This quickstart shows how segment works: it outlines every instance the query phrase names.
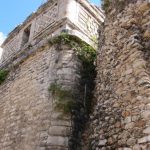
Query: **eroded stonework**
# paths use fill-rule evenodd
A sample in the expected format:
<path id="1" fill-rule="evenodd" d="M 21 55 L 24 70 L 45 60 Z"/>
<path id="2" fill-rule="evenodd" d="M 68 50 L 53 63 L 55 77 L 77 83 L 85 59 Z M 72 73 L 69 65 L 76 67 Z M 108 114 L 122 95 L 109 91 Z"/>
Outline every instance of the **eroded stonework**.
<path id="1" fill-rule="evenodd" d="M 5 64 L 10 62 L 18 53 L 29 46 L 33 46 L 37 44 L 41 39 L 48 38 L 58 35 L 63 31 L 67 32 L 80 38 L 90 45 L 95 46 L 95 40 L 97 40 L 98 36 L 98 32 L 97 32 L 100 24 L 104 21 L 104 16 L 102 10 L 101 10 L 96 7 L 92 5 L 87 1 L 86 0 L 77 2 L 74 0 L 58 0 L 60 1 L 54 0 L 56 1 L 49 1 L 41 6 L 38 10 L 26 19 L 23 24 L 17 27 L 10 33 L 8 37 L 5 41 L 2 46 L 4 50 L 2 57 L 1 64 L 1 66 L 5 65 Z"/>
<path id="2" fill-rule="evenodd" d="M 68 149 L 68 138 L 71 133 L 71 121 L 70 117 L 63 117 L 61 112 L 55 111 L 54 102 L 55 100 L 51 94 L 48 90 L 49 86 L 56 81 L 60 84 L 67 88 L 74 89 L 79 79 L 78 75 L 74 72 L 78 72 L 79 61 L 74 55 L 74 51 L 70 49 L 66 46 L 63 46 L 61 52 L 54 47 L 48 47 L 42 51 L 36 52 L 36 55 L 30 57 L 23 63 L 19 67 L 15 68 L 11 71 L 9 76 L 7 82 L 0 86 L 0 113 L 1 111 L 0 120 L 0 148 L 3 150 L 42 150 L 46 148 L 49 149 L 61 149 L 65 150 Z"/>
<path id="3" fill-rule="evenodd" d="M 82 65 L 81 61 L 77 56 L 77 51 L 68 44 L 60 42 L 56 43 L 49 42 L 53 39 L 60 37 L 64 33 L 73 37 L 79 41 L 95 46 L 94 43 L 98 35 L 97 29 L 104 19 L 104 16 L 102 11 L 85 0 L 49 0 L 44 4 L 34 13 L 25 20 L 22 25 L 19 26 L 13 30 L 3 44 L 4 51 L 0 65 L 0 70 L 7 69 L 9 70 L 9 74 L 6 80 L 0 86 L 0 150 L 61 150 L 76 149 L 81 147 L 80 142 L 81 132 L 77 133 L 82 129 L 76 129 L 79 125 L 83 126 L 84 120 L 80 117 L 84 110 L 81 104 L 77 106 L 78 112 L 74 111 L 74 116 L 70 113 L 64 116 L 62 109 L 56 109 L 57 99 L 49 89 L 52 84 L 60 85 L 62 89 L 67 91 L 70 94 L 78 93 L 74 99 L 76 103 L 81 99 L 80 90 L 80 84 Z M 81 17 L 82 10 L 85 15 Z M 81 111 L 81 115 L 77 113 Z M 73 120 L 81 120 L 76 122 Z"/>
<path id="4" fill-rule="evenodd" d="M 104 32 L 101 32 L 101 44 L 101 48 L 98 55 L 97 62 L 97 69 L 98 73 L 96 83 L 95 95 L 97 102 L 93 111 L 90 122 L 91 126 L 90 131 L 92 130 L 90 138 L 92 150 L 150 150 L 150 81 L 150 29 L 150 4 L 146 1 L 142 1 L 138 0 L 134 3 L 128 4 L 126 8 L 121 12 L 116 15 L 113 11 L 108 15 L 110 19 L 105 22 L 104 28 Z"/>

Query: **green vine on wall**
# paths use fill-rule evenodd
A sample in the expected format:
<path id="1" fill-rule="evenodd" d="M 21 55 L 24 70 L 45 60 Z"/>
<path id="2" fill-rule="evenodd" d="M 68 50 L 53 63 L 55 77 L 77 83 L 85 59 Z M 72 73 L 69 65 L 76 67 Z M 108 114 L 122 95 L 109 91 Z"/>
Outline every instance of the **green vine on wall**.
<path id="1" fill-rule="evenodd" d="M 94 63 L 96 59 L 96 50 L 91 46 L 83 41 L 77 37 L 66 33 L 62 33 L 62 34 L 49 40 L 49 44 L 51 45 L 58 44 L 56 45 L 66 44 L 70 46 L 70 48 L 74 49 L 76 53 L 76 54 L 81 61 L 83 67 L 81 69 L 81 87 L 82 87 L 80 92 L 84 95 L 85 93 L 85 85 L 87 86 L 86 101 L 86 108 L 88 113 L 90 112 L 91 106 L 91 93 L 94 87 L 93 82 L 95 78 L 95 67 Z M 56 105 L 57 107 L 55 108 L 60 108 L 62 111 L 64 108 L 64 112 L 67 113 L 71 111 L 73 105 L 75 105 L 75 102 L 72 95 L 67 95 L 71 93 L 70 91 L 66 91 L 61 88 L 61 86 L 60 86 L 55 83 L 50 86 L 49 91 L 51 91 L 54 97 L 55 96 L 57 99 Z M 65 97 L 67 97 L 68 100 L 67 101 Z"/>
<path id="2" fill-rule="evenodd" d="M 81 138 L 82 134 L 84 131 L 86 122 L 88 121 L 89 115 L 92 109 L 93 103 L 94 103 L 93 98 L 93 91 L 95 86 L 95 82 L 94 82 L 96 75 L 95 67 L 94 63 L 96 59 L 96 50 L 91 46 L 77 37 L 66 33 L 62 33 L 61 35 L 54 37 L 48 41 L 51 46 L 53 45 L 56 46 L 56 49 L 61 50 L 61 46 L 64 45 L 70 46 L 71 50 L 74 50 L 75 53 L 82 65 L 83 66 L 79 68 L 80 70 L 80 80 L 79 82 L 80 86 L 78 86 L 78 93 L 74 93 L 74 94 L 69 90 L 64 89 L 61 85 L 59 85 L 56 83 L 52 83 L 49 88 L 49 91 L 53 96 L 55 100 L 54 107 L 57 110 L 61 111 L 64 115 L 69 114 L 71 114 L 71 117 L 74 124 L 72 130 L 72 134 L 69 140 L 69 148 L 72 149 L 78 149 L 81 145 Z M 97 41 L 96 37 L 90 37 L 94 39 L 93 42 L 95 41 L 96 42 Z"/>
<path id="3" fill-rule="evenodd" d="M 8 70 L 2 69 L 0 71 L 0 85 L 5 81 L 9 72 Z"/>
<path id="4" fill-rule="evenodd" d="M 55 109 L 58 110 L 62 111 L 64 115 L 65 114 L 70 114 L 75 102 L 73 96 L 72 92 L 70 90 L 66 90 L 61 87 L 61 86 L 56 83 L 52 83 L 49 88 L 49 93 L 50 91 L 52 95 L 55 99 L 56 100 L 55 105 Z"/>
<path id="5" fill-rule="evenodd" d="M 67 34 L 68 33 L 60 33 L 62 34 L 49 40 L 49 44 L 51 45 L 56 44 L 66 44 L 68 45 L 75 50 L 78 57 L 83 61 L 94 62 L 96 58 L 96 51 L 93 47 L 86 43 L 82 40 L 75 36 Z"/>

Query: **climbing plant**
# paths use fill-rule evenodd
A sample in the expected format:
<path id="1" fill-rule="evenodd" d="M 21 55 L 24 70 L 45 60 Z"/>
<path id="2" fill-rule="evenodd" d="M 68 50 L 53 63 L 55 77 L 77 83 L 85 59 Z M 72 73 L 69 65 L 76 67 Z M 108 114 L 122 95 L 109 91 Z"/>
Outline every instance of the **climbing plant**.
<path id="1" fill-rule="evenodd" d="M 85 127 L 86 122 L 87 122 L 89 117 L 88 117 L 91 111 L 92 105 L 92 100 L 93 96 L 92 92 L 94 89 L 95 85 L 94 81 L 96 76 L 95 66 L 96 54 L 96 50 L 91 46 L 77 37 L 66 33 L 62 33 L 61 35 L 54 37 L 48 41 L 50 45 L 55 45 L 57 50 L 61 50 L 61 45 L 66 45 L 70 46 L 71 49 L 75 51 L 75 53 L 82 65 L 80 69 L 80 86 L 78 87 L 79 93 L 74 94 L 69 90 L 64 89 L 61 85 L 59 85 L 56 83 L 52 83 L 49 88 L 49 90 L 54 97 L 56 101 L 55 102 L 55 107 L 57 110 L 61 110 L 64 114 L 71 114 L 72 118 L 73 123 L 74 121 L 74 126 L 72 130 L 72 136 L 70 137 L 69 144 L 70 149 L 78 149 L 81 145 L 81 137 Z M 94 36 L 92 41 L 96 43 L 97 40 Z"/>
<path id="2" fill-rule="evenodd" d="M 61 87 L 61 86 L 56 83 L 52 83 L 49 88 L 49 93 L 50 91 L 52 95 L 55 99 L 55 109 L 58 110 L 62 111 L 64 115 L 65 114 L 66 116 L 66 114 L 70 114 L 75 102 L 73 96 L 72 92 L 70 90 L 66 90 Z"/>
<path id="3" fill-rule="evenodd" d="M 7 76 L 9 72 L 8 70 L 2 69 L 0 71 L 0 85 L 4 82 L 7 77 Z"/>
<path id="4" fill-rule="evenodd" d="M 82 40 L 75 36 L 67 34 L 68 33 L 64 33 L 60 34 L 60 35 L 49 40 L 49 44 L 53 45 L 54 44 L 66 44 L 68 45 L 75 50 L 78 57 L 83 61 L 85 61 L 94 62 L 94 61 L 96 58 L 96 50 L 91 46 L 86 43 Z"/>
<path id="5" fill-rule="evenodd" d="M 95 63 L 96 57 L 96 50 L 91 46 L 83 41 L 77 37 L 72 35 L 70 35 L 66 33 L 62 33 L 62 34 L 49 40 L 49 44 L 53 45 L 54 44 L 60 45 L 62 44 L 66 44 L 70 46 L 71 48 L 75 50 L 76 54 L 81 61 L 83 67 L 81 69 L 81 79 L 80 83 L 82 88 L 82 91 L 81 89 L 83 95 L 86 95 L 85 100 L 86 101 L 85 103 L 87 111 L 90 112 L 91 106 L 91 92 L 94 88 L 94 80 L 96 75 L 94 61 Z M 86 87 L 86 92 L 85 90 Z"/>
<path id="6" fill-rule="evenodd" d="M 76 54 L 81 61 L 83 68 L 82 66 L 81 73 L 81 84 L 80 82 L 82 89 L 82 94 L 85 94 L 85 91 L 86 93 L 86 105 L 88 112 L 89 112 L 91 105 L 91 91 L 92 91 L 94 87 L 94 83 L 93 81 L 96 75 L 95 71 L 95 67 L 94 63 L 96 59 L 96 51 L 93 47 L 86 43 L 82 40 L 75 36 L 67 34 L 68 33 L 63 33 L 58 36 L 54 37 L 48 41 L 50 45 L 56 44 L 58 45 L 65 44 L 69 45 L 71 48 L 75 50 Z M 66 91 L 62 91 L 58 85 L 57 89 L 56 86 L 53 85 L 52 87 L 56 89 L 60 92 L 61 94 L 62 92 L 66 94 Z M 86 92 L 85 89 L 85 87 L 86 88 Z M 59 96 L 60 98 L 60 95 Z"/>

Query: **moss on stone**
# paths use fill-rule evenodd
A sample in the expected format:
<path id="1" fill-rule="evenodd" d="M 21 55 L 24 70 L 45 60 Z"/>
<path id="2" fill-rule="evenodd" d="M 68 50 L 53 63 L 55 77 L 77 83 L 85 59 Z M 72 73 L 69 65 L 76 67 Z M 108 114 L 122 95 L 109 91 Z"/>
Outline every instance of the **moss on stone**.
<path id="1" fill-rule="evenodd" d="M 55 99 L 56 100 L 55 105 L 55 109 L 58 110 L 62 111 L 64 115 L 65 114 L 70 114 L 75 103 L 72 92 L 70 90 L 66 90 L 61 87 L 61 86 L 56 83 L 52 83 L 49 88 L 49 90 Z"/>
<path id="2" fill-rule="evenodd" d="M 7 76 L 9 72 L 8 70 L 1 69 L 0 72 L 0 85 L 4 82 L 7 77 Z"/>

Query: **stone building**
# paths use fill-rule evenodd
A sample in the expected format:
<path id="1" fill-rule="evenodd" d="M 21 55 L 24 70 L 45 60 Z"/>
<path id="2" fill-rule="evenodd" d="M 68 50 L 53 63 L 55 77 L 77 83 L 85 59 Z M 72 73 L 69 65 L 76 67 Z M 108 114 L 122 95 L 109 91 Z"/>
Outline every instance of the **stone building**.
<path id="1" fill-rule="evenodd" d="M 73 133 L 75 123 L 72 120 L 71 115 L 63 115 L 62 110 L 56 109 L 56 101 L 55 92 L 60 92 L 64 94 L 68 91 L 67 95 L 70 99 L 70 93 L 79 93 L 80 68 L 82 68 L 82 64 L 77 55 L 73 47 L 66 43 L 56 42 L 64 33 L 68 35 L 93 47 L 95 46 L 94 41 L 98 36 L 98 31 L 99 26 L 104 20 L 104 16 L 102 10 L 92 5 L 86 0 L 49 0 L 41 6 L 39 8 L 36 12 L 30 15 L 22 24 L 17 27 L 9 34 L 7 39 L 4 42 L 2 46 L 4 50 L 3 53 L 0 65 L 0 70 L 10 70 L 6 80 L 0 84 L 0 150 L 66 150 L 70 148 L 71 142 L 70 140 Z M 78 145 L 72 148 L 77 149 Z M 60 90 L 60 85 L 64 89 Z"/>
<path id="2" fill-rule="evenodd" d="M 38 9 L 36 13 L 31 14 L 24 22 L 24 23 L 13 30 L 3 44 L 4 51 L 0 65 L 0 150 L 66 150 L 68 149 L 75 150 L 150 150 L 150 5 L 149 0 L 107 0 L 107 5 L 106 18 L 103 26 L 104 16 L 102 10 L 92 5 L 86 0 L 49 0 Z M 94 92 L 94 106 L 90 115 L 90 120 L 87 119 L 87 96 L 93 89 L 88 87 L 95 80 L 92 75 L 93 72 L 89 72 L 93 63 L 87 61 L 91 53 L 87 53 L 84 48 L 94 55 L 92 50 L 97 47 L 98 28 L 99 30 L 99 49 L 97 52 L 96 72 L 97 70 L 96 84 Z M 1 70 L 8 70 L 9 73 L 4 82 L 1 82 Z"/>
<path id="3" fill-rule="evenodd" d="M 7 39 L 5 41 L 2 46 L 4 50 L 4 52 L 2 58 L 2 63 L 0 64 L 4 64 L 9 61 L 17 54 L 21 51 L 26 48 L 30 45 L 33 46 L 37 44 L 42 39 L 47 38 L 47 39 L 60 34 L 63 30 L 68 30 L 69 34 L 71 34 L 77 36 L 88 43 L 92 45 L 92 43 L 93 37 L 97 37 L 98 35 L 97 31 L 99 27 L 99 24 L 104 21 L 104 16 L 102 10 L 101 10 L 95 6 L 92 5 L 86 0 L 76 2 L 75 0 L 62 0 L 58 2 L 53 0 L 49 0 L 49 1 L 40 7 L 39 8 L 36 12 L 30 15 L 22 24 L 17 27 L 9 34 Z"/>

